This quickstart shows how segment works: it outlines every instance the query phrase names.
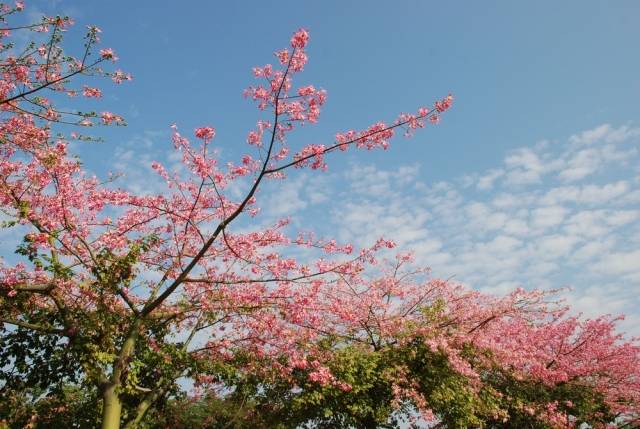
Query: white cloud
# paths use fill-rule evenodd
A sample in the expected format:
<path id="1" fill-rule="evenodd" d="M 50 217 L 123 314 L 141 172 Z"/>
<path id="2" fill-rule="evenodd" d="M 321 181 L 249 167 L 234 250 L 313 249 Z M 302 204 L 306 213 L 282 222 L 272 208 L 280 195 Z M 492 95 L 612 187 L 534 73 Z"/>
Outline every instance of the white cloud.
<path id="1" fill-rule="evenodd" d="M 478 179 L 477 188 L 483 190 L 488 190 L 492 189 L 495 181 L 500 177 L 504 176 L 504 170 L 500 169 L 492 169 Z"/>
<path id="2" fill-rule="evenodd" d="M 568 160 L 567 165 L 559 174 L 559 178 L 565 181 L 576 181 L 596 172 L 602 161 L 599 151 L 592 149 L 585 149 L 576 153 Z"/>
<path id="3" fill-rule="evenodd" d="M 418 261 L 432 267 L 434 274 L 446 278 L 451 276 L 473 287 L 502 294 L 517 286 L 555 288 L 567 286 L 575 287 L 569 297 L 578 310 L 590 314 L 630 312 L 629 321 L 640 321 L 640 212 L 638 205 L 640 198 L 639 154 L 635 146 L 640 138 L 640 129 L 624 126 L 616 128 L 606 124 L 572 136 L 565 143 L 544 141 L 508 153 L 501 167 L 454 177 L 446 182 L 427 184 L 421 181 L 419 169 L 411 165 L 400 171 L 387 171 L 371 166 L 354 166 L 342 177 L 335 175 L 335 181 L 347 179 L 350 185 L 330 199 L 331 222 L 326 230 L 338 231 L 339 239 L 365 246 L 380 236 L 396 239 L 402 249 L 413 248 Z M 639 330 L 627 321 L 626 328 Z"/>
<path id="4" fill-rule="evenodd" d="M 627 126 L 622 126 L 616 129 L 615 129 L 609 124 L 604 124 L 594 128 L 583 132 L 579 134 L 573 135 L 569 138 L 569 142 L 575 145 L 590 145 L 602 140 L 606 143 L 619 143 L 630 139 L 636 136 L 640 135 L 640 129 Z"/>
<path id="5" fill-rule="evenodd" d="M 621 163 L 637 155 L 637 149 L 633 148 L 628 150 L 620 149 L 611 143 L 604 146 L 592 147 L 565 154 L 566 162 L 566 167 L 559 172 L 558 177 L 565 182 L 573 182 L 584 178 L 595 173 L 606 166 L 612 163 Z"/>
<path id="6" fill-rule="evenodd" d="M 570 143 L 581 145 L 590 145 L 597 141 L 601 140 L 611 132 L 611 126 L 608 124 L 603 124 L 593 129 L 587 130 L 581 133 L 576 135 L 572 135 L 569 139 Z"/>
<path id="7" fill-rule="evenodd" d="M 630 184 L 624 180 L 614 182 L 605 184 L 601 186 L 591 184 L 582 186 L 563 186 L 552 188 L 541 197 L 540 203 L 549 205 L 561 203 L 595 204 L 609 202 L 627 194 L 630 188 Z"/>
<path id="8" fill-rule="evenodd" d="M 581 264 L 587 261 L 595 259 L 602 255 L 608 254 L 615 245 L 615 240 L 610 238 L 602 238 L 604 239 L 590 240 L 586 242 L 586 243 L 575 250 L 571 256 L 570 260 L 576 264 Z"/>
<path id="9" fill-rule="evenodd" d="M 534 209 L 531 214 L 532 220 L 532 226 L 536 228 L 550 228 L 559 225 L 563 221 L 569 210 L 561 206 L 548 206 Z"/>
<path id="10" fill-rule="evenodd" d="M 522 148 L 515 151 L 505 158 L 505 164 L 508 170 L 506 174 L 506 182 L 515 185 L 525 185 L 539 182 L 545 169 L 544 165 L 536 153 L 532 149 L 526 148 Z"/>
<path id="11" fill-rule="evenodd" d="M 593 268 L 596 271 L 606 275 L 616 276 L 617 275 L 630 275 L 631 277 L 640 281 L 640 249 L 636 250 L 623 252 L 615 252 L 604 255 Z"/>
<path id="12" fill-rule="evenodd" d="M 536 246 L 539 258 L 543 260 L 556 260 L 560 258 L 568 256 L 570 251 L 571 251 L 578 240 L 578 238 L 574 236 L 568 235 L 555 234 L 542 237 L 536 242 Z"/>
<path id="13" fill-rule="evenodd" d="M 306 180 L 306 176 L 300 176 L 294 181 L 286 181 L 278 183 L 278 191 L 277 200 L 267 203 L 265 210 L 269 215 L 276 217 L 295 215 L 298 211 L 306 208 L 309 203 L 302 197 L 301 193 L 305 191 L 304 187 Z"/>

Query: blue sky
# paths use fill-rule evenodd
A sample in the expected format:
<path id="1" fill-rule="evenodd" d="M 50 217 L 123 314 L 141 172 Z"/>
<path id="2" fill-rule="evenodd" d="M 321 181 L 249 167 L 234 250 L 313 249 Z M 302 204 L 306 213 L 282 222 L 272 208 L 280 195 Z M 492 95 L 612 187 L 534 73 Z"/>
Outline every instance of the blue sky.
<path id="1" fill-rule="evenodd" d="M 95 147 L 78 149 L 94 171 L 127 170 L 126 186 L 142 190 L 148 185 L 148 162 L 169 156 L 171 123 L 188 133 L 196 126 L 215 125 L 218 133 L 215 141 L 224 159 L 235 159 L 246 150 L 245 136 L 258 117 L 254 106 L 240 95 L 252 82 L 251 67 L 274 61 L 271 52 L 287 45 L 291 32 L 302 26 L 310 30 L 309 63 L 298 81 L 327 89 L 329 97 L 318 125 L 297 134 L 301 144 L 329 142 L 336 131 L 363 128 L 379 120 L 392 121 L 400 111 L 412 111 L 452 92 L 457 100 L 440 125 L 424 130 L 411 140 L 397 139 L 388 152 L 353 152 L 333 158 L 328 173 L 303 173 L 279 189 L 265 190 L 263 220 L 290 213 L 296 225 L 313 228 L 365 246 L 379 234 L 396 239 L 403 248 L 413 248 L 422 264 L 431 266 L 437 276 L 454 278 L 486 291 L 503 292 L 513 287 L 574 287 L 568 299 L 587 314 L 625 312 L 630 316 L 624 327 L 635 332 L 640 324 L 640 201 L 640 59 L 636 46 L 640 38 L 640 3 L 636 1 L 437 2 L 429 1 L 340 1 L 221 2 L 117 1 L 30 1 L 31 12 L 72 14 L 80 27 L 90 23 L 102 27 L 104 44 L 113 48 L 121 59 L 118 66 L 133 74 L 135 81 L 115 87 L 106 86 L 103 108 L 125 115 L 129 127 L 101 131 L 108 142 Z"/>

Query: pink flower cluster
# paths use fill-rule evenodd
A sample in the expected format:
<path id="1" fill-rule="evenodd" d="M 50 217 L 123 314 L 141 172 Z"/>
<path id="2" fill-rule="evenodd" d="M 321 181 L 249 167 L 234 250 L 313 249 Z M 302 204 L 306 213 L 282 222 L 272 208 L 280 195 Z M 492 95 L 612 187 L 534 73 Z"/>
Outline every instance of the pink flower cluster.
<path id="1" fill-rule="evenodd" d="M 212 127 L 201 127 L 195 129 L 195 135 L 196 137 L 205 141 L 210 141 L 214 138 L 215 134 L 215 129 Z"/>
<path id="2" fill-rule="evenodd" d="M 98 98 L 102 97 L 102 93 L 100 89 L 99 88 L 95 88 L 89 87 L 85 85 L 83 88 L 83 94 L 85 97 L 92 98 Z"/>
<path id="3" fill-rule="evenodd" d="M 299 30 L 295 32 L 291 39 L 291 46 L 294 48 L 304 49 L 307 44 L 309 40 L 309 33 L 304 29 L 299 29 Z"/>
<path id="4" fill-rule="evenodd" d="M 113 113 L 109 112 L 102 112 L 100 115 L 102 121 L 105 125 L 109 125 L 114 123 L 119 124 L 120 124 L 124 123 L 124 119 L 123 117 Z"/>
<path id="5" fill-rule="evenodd" d="M 118 58 L 112 48 L 105 48 L 100 50 L 99 55 L 100 53 L 101 58 L 110 60 L 114 62 L 115 62 L 119 59 Z"/>
<path id="6" fill-rule="evenodd" d="M 311 144 L 306 146 L 299 152 L 295 154 L 293 158 L 296 168 L 302 168 L 309 166 L 313 169 L 318 169 L 327 170 L 328 166 L 324 161 L 324 156 L 326 152 L 326 148 L 325 145 L 319 144 Z"/>
<path id="7" fill-rule="evenodd" d="M 128 73 L 122 72 L 124 71 L 117 69 L 119 70 L 117 70 L 110 74 L 111 78 L 114 83 L 119 84 L 125 81 L 129 81 L 132 80 L 132 75 Z"/>

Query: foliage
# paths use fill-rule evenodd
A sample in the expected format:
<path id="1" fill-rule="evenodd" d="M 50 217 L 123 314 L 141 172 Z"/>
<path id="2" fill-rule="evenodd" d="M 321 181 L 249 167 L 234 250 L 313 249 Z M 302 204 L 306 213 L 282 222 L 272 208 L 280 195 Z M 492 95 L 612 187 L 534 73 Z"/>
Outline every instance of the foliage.
<path id="1" fill-rule="evenodd" d="M 97 398 L 95 390 L 80 386 L 68 384 L 56 390 L 48 392 L 43 389 L 15 389 L 9 390 L 3 389 L 0 404 L 0 428 L 20 429 L 25 428 L 88 428 L 97 426 L 100 416 L 100 410 L 97 406 Z"/>

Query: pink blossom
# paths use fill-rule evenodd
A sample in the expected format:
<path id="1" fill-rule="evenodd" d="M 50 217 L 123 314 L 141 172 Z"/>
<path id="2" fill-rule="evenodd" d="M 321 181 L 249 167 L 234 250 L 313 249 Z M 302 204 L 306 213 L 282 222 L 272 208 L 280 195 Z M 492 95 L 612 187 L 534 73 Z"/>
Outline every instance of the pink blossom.
<path id="1" fill-rule="evenodd" d="M 115 123 L 119 124 L 124 122 L 124 119 L 120 116 L 110 112 L 105 112 L 100 113 L 100 116 L 103 122 L 103 124 L 108 125 Z"/>
<path id="2" fill-rule="evenodd" d="M 302 50 L 296 50 L 293 55 L 291 59 L 291 69 L 296 72 L 302 72 L 308 60 L 306 53 Z"/>
<path id="3" fill-rule="evenodd" d="M 328 385 L 334 381 L 334 377 L 328 368 L 321 366 L 320 365 L 317 369 L 309 373 L 308 377 L 310 381 L 317 383 L 323 386 Z"/>
<path id="4" fill-rule="evenodd" d="M 115 53 L 112 48 L 104 48 L 99 51 L 101 58 L 106 59 L 112 60 L 114 62 L 118 60 L 118 57 L 116 57 Z"/>
<path id="5" fill-rule="evenodd" d="M 291 39 L 291 45 L 294 49 L 295 48 L 303 49 L 306 45 L 308 43 L 309 37 L 308 31 L 304 29 L 300 29 L 296 32 L 295 32 Z"/>
<path id="6" fill-rule="evenodd" d="M 195 129 L 195 136 L 206 141 L 209 141 L 213 139 L 215 135 L 215 129 L 212 127 L 201 127 Z"/>
<path id="7" fill-rule="evenodd" d="M 101 98 L 102 94 L 101 90 L 99 88 L 95 88 L 89 87 L 85 85 L 83 88 L 83 95 L 86 97 Z"/>
<path id="8" fill-rule="evenodd" d="M 124 81 L 128 81 L 133 79 L 132 78 L 131 74 L 126 73 L 121 70 L 117 70 L 111 74 L 112 81 L 117 84 L 119 84 Z"/>
<path id="9" fill-rule="evenodd" d="M 339 389 L 347 393 L 352 391 L 353 389 L 352 385 L 348 383 L 340 381 L 341 382 L 337 382 L 336 385 Z"/>
<path id="10" fill-rule="evenodd" d="M 261 146 L 262 142 L 262 132 L 250 131 L 247 138 L 247 143 L 251 145 L 257 146 Z"/>
<path id="11" fill-rule="evenodd" d="M 275 55 L 278 59 L 281 65 L 285 65 L 288 63 L 290 54 L 288 49 L 284 49 L 279 51 L 275 52 Z"/>
<path id="12" fill-rule="evenodd" d="M 302 87 L 298 89 L 298 95 L 303 96 L 308 96 L 314 94 L 316 91 L 313 85 L 307 85 L 309 86 Z"/>

